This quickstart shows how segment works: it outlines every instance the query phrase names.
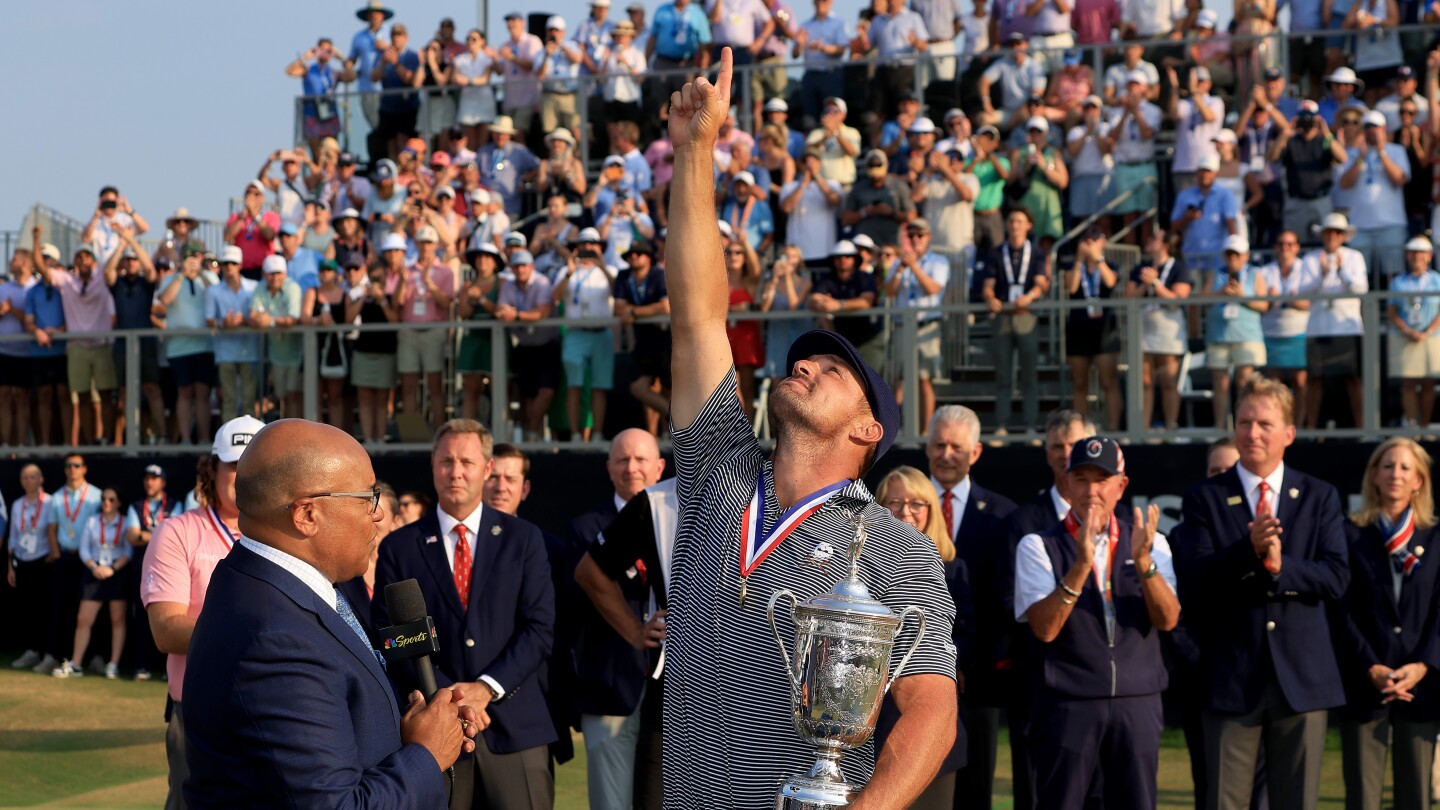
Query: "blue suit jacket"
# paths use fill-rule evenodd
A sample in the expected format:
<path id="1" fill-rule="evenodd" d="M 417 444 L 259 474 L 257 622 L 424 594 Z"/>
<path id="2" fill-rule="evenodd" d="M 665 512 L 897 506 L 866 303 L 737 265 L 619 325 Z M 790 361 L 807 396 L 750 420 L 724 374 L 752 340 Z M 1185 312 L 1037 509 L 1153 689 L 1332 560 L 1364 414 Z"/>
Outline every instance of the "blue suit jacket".
<path id="1" fill-rule="evenodd" d="M 1347 697 L 1345 714 L 1364 720 L 1377 719 L 1388 711 L 1414 721 L 1429 722 L 1440 720 L 1440 686 L 1432 679 L 1440 665 L 1440 564 L 1422 555 L 1422 562 L 1404 581 L 1398 603 L 1394 595 L 1391 557 L 1384 549 L 1380 531 L 1374 526 L 1361 528 L 1347 521 L 1351 578 L 1342 603 L 1332 606 L 1332 624 Z M 1380 703 L 1380 695 L 1367 676 L 1370 665 L 1381 664 L 1392 668 L 1415 662 L 1424 663 L 1433 671 L 1414 688 L 1414 702 L 1397 701 L 1385 706 Z M 1428 550 L 1440 541 L 1440 529 L 1417 529 L 1409 543 L 1410 550 Z"/>
<path id="2" fill-rule="evenodd" d="M 183 787 L 189 807 L 442 808 L 447 800 L 444 776 L 432 755 L 418 744 L 401 745 L 399 714 L 388 681 L 375 657 L 337 613 L 293 575 L 238 544 L 214 572 L 190 648 L 184 687 L 185 726 L 190 774 Z"/>
<path id="3" fill-rule="evenodd" d="M 648 656 L 646 652 L 636 650 L 614 630 L 587 598 L 576 600 L 576 635 L 574 647 L 576 686 L 571 702 L 576 711 L 582 714 L 628 716 L 638 709 L 647 674 Z M 612 499 L 608 499 L 602 506 L 575 519 L 570 527 L 577 548 L 588 550 L 618 515 Z M 637 578 L 618 582 L 627 603 L 638 619 L 642 619 L 648 605 L 649 589 Z"/>
<path id="4" fill-rule="evenodd" d="M 952 597 L 956 592 L 955 578 L 965 575 L 969 580 L 963 586 L 973 604 L 973 627 L 966 647 L 960 647 L 960 668 L 966 672 L 966 695 L 977 705 L 996 706 L 1003 704 L 1004 685 L 1010 677 L 996 666 L 1009 658 L 1009 628 L 1013 620 L 1013 608 L 1007 609 L 1003 604 L 1008 588 L 1003 586 L 1002 573 L 1013 566 L 1013 556 L 1004 532 L 1005 520 L 1016 510 L 1016 505 L 1005 497 L 971 482 L 972 487 L 963 512 L 956 538 L 957 559 L 946 565 L 946 578 L 951 581 Z M 1007 553 L 1012 559 L 1010 566 L 1004 564 Z M 965 571 L 958 564 L 963 562 Z"/>
<path id="5" fill-rule="evenodd" d="M 1247 713 L 1258 707 L 1269 679 L 1275 678 L 1289 704 L 1298 713 L 1340 706 L 1345 699 L 1326 615 L 1326 601 L 1341 599 L 1350 580 L 1344 524 L 1339 495 L 1333 486 L 1286 466 L 1276 516 L 1282 524 L 1282 570 L 1276 579 L 1265 570 L 1250 541 L 1248 527 L 1253 518 L 1236 468 L 1193 487 L 1183 501 L 1184 543 L 1175 550 L 1181 602 L 1190 629 L 1200 647 L 1210 709 L 1226 713 Z"/>
<path id="6" fill-rule="evenodd" d="M 481 675 L 489 675 L 505 689 L 504 698 L 486 707 L 493 724 L 482 733 L 492 753 L 512 753 L 553 742 L 557 737 L 543 694 L 544 666 L 552 647 L 555 618 L 554 597 L 545 541 L 534 524 L 485 507 L 473 546 L 473 563 L 468 610 L 462 609 L 434 510 L 416 522 L 394 532 L 381 544 L 376 572 L 376 593 L 382 593 L 386 584 L 411 578 L 418 580 L 437 630 L 440 651 L 433 659 L 438 686 L 477 681 Z M 391 625 L 383 598 L 374 600 L 372 608 L 375 627 L 382 628 Z M 414 686 L 402 673 L 403 665 L 390 668 L 404 691 Z"/>

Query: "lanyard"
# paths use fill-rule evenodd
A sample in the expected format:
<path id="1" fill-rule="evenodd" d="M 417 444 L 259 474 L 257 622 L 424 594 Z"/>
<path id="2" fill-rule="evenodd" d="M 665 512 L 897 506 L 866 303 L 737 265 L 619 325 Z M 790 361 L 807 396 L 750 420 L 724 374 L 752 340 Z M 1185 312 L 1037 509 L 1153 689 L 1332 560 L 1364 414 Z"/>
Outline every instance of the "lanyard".
<path id="1" fill-rule="evenodd" d="M 1102 282 L 1100 270 L 1098 268 L 1092 273 L 1090 272 L 1088 262 L 1081 265 L 1081 282 L 1083 295 L 1087 299 L 1095 299 L 1100 297 L 1101 287 Z"/>
<path id="2" fill-rule="evenodd" d="M 71 490 L 67 488 L 63 489 L 62 494 L 62 506 L 68 522 L 73 526 L 80 513 L 84 506 L 85 499 L 88 494 L 88 482 L 81 491 L 73 512 L 71 508 L 70 495 Z"/>
<path id="3" fill-rule="evenodd" d="M 163 519 L 168 513 L 168 509 L 169 505 L 168 496 L 162 493 L 158 509 L 152 515 L 150 508 L 152 500 L 147 498 L 142 500 L 142 528 L 149 530 L 155 525 L 155 518 L 159 518 Z"/>
<path id="4" fill-rule="evenodd" d="M 21 499 L 17 508 L 18 516 L 18 523 L 22 531 L 33 531 L 37 528 L 41 513 L 43 509 L 45 500 L 45 496 L 42 491 L 37 497 L 31 517 L 31 521 L 28 530 L 24 524 L 24 518 L 26 499 Z"/>
<path id="5" fill-rule="evenodd" d="M 571 280 L 571 290 L 573 306 L 579 309 L 583 309 L 581 306 L 581 295 L 582 289 L 597 268 L 591 266 L 583 277 L 578 277 L 578 272 Z"/>
<path id="6" fill-rule="evenodd" d="M 1168 278 L 1174 266 L 1176 260 L 1172 257 L 1166 261 L 1160 270 L 1157 276 L 1157 282 L 1160 286 L 1164 286 L 1168 283 Z"/>
<path id="7" fill-rule="evenodd" d="M 633 270 L 628 279 L 632 299 L 634 306 L 641 306 L 646 304 L 645 298 L 647 291 L 649 279 L 647 274 L 646 281 L 637 287 Z"/>
<path id="8" fill-rule="evenodd" d="M 1105 600 L 1113 602 L 1113 590 L 1108 583 L 1114 576 L 1114 562 L 1119 542 L 1118 522 L 1112 513 L 1109 517 L 1108 532 L 1108 558 L 1105 578 L 1101 577 L 1098 567 L 1092 562 L 1092 570 L 1101 593 Z M 1078 545 L 1081 526 L 1073 508 L 1066 516 L 1064 523 L 1067 530 Z"/>
<path id="9" fill-rule="evenodd" d="M 1002 255 L 1007 283 L 1007 289 L 1017 285 L 1023 290 L 1029 273 L 1031 261 L 1031 244 L 1028 238 L 1024 245 L 1021 255 L 1021 265 L 1020 274 L 1017 282 L 1011 259 L 1011 247 L 1008 241 L 1004 244 Z"/>
<path id="10" fill-rule="evenodd" d="M 123 522 L 117 513 L 114 521 L 115 529 L 114 539 L 112 543 L 107 544 L 105 537 L 106 531 L 106 520 L 102 514 L 96 517 L 98 527 L 99 541 L 99 548 L 102 554 L 109 548 L 118 548 L 123 527 Z"/>
<path id="11" fill-rule="evenodd" d="M 218 534 L 225 545 L 228 552 L 238 538 L 229 529 L 218 516 L 213 506 L 206 509 L 207 517 L 216 533 Z"/>
<path id="12" fill-rule="evenodd" d="M 782 513 L 768 535 L 762 532 L 766 509 L 763 470 L 758 477 L 756 490 L 742 516 L 739 556 L 740 568 L 740 606 L 744 608 L 749 577 L 771 552 L 809 517 L 820 510 L 833 494 L 849 484 L 850 480 L 842 480 L 821 489 L 803 498 Z"/>

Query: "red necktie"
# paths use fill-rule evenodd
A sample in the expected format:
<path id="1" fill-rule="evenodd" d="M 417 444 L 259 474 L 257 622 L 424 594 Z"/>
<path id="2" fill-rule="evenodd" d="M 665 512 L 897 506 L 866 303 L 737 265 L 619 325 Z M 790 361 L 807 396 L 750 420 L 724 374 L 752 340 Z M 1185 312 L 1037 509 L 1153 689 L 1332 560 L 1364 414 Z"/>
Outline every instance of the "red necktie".
<path id="1" fill-rule="evenodd" d="M 1259 491 L 1255 511 L 1256 520 L 1267 517 L 1270 517 L 1272 513 L 1269 501 L 1270 488 L 1267 482 L 1263 480 L 1258 485 Z M 1266 570 L 1273 574 L 1276 572 L 1267 557 L 1264 563 Z"/>
<path id="2" fill-rule="evenodd" d="M 463 608 L 468 610 L 469 592 L 473 563 L 471 549 L 466 537 L 467 531 L 463 524 L 458 524 L 455 530 L 458 537 L 454 555 L 454 582 Z"/>
<path id="3" fill-rule="evenodd" d="M 955 497 L 953 492 L 947 490 L 944 494 L 944 498 L 942 504 L 942 514 L 949 534 L 953 540 L 955 532 L 954 525 L 953 502 Z"/>

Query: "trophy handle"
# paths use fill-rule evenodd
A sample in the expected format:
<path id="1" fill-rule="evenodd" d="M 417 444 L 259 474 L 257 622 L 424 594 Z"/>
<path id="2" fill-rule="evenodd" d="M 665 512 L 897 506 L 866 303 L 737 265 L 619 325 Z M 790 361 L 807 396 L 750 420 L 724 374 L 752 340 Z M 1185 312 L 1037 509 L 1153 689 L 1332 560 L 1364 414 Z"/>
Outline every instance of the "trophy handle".
<path id="1" fill-rule="evenodd" d="M 910 648 L 905 654 L 891 677 L 887 682 L 885 687 L 887 694 L 894 681 L 901 676 L 908 662 L 915 652 L 924 636 L 926 621 L 924 611 L 918 606 L 912 605 L 905 608 L 900 615 L 901 623 L 897 626 L 895 634 L 897 638 L 903 629 L 905 617 L 912 614 L 916 617 L 918 624 L 917 634 Z"/>
<path id="2" fill-rule="evenodd" d="M 798 662 L 792 662 L 792 656 L 778 630 L 775 612 L 775 608 L 778 602 L 783 599 L 790 603 L 789 615 L 794 624 L 794 609 L 799 606 L 798 600 L 789 590 L 781 589 L 773 593 L 767 604 L 766 613 L 771 630 L 785 666 L 787 677 L 791 684 L 794 696 L 798 699 L 802 687 L 802 683 L 798 671 Z"/>

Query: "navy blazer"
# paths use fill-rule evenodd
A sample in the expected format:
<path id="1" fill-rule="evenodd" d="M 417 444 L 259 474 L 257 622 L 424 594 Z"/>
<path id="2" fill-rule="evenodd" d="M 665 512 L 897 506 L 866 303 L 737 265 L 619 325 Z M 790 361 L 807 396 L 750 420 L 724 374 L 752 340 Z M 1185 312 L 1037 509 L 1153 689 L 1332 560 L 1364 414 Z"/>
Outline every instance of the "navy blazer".
<path id="1" fill-rule="evenodd" d="M 966 599 L 973 603 L 973 636 L 969 642 L 971 650 L 961 649 L 960 668 L 966 673 L 966 696 L 979 705 L 999 706 L 1009 675 L 998 667 L 1009 657 L 1009 625 L 1013 620 L 1013 610 L 1002 606 L 1004 588 L 998 575 L 1003 569 L 1008 546 L 1004 531 L 1005 521 L 1016 510 L 1016 505 L 1006 497 L 977 485 L 973 481 L 955 540 L 957 557 L 944 569 L 954 597 L 956 591 L 954 579 L 961 574 L 958 564 L 963 562 L 968 581 L 964 586 Z"/>
<path id="2" fill-rule="evenodd" d="M 545 662 L 552 649 L 555 616 L 553 588 L 544 538 L 533 524 L 486 507 L 482 509 L 479 529 L 473 541 L 473 563 L 468 610 L 462 608 L 440 531 L 437 514 L 433 509 L 418 521 L 392 532 L 380 546 L 375 587 L 380 593 L 388 583 L 414 578 L 418 581 L 437 629 L 440 651 L 433 659 L 437 684 L 444 687 L 457 682 L 475 683 L 482 674 L 492 677 L 505 691 L 504 698 L 486 707 L 492 723 L 482 734 L 492 753 L 512 753 L 553 742 L 557 737 L 542 689 Z M 391 625 L 383 598 L 372 603 L 374 623 L 381 628 Z M 390 672 L 404 692 L 414 686 L 401 672 L 408 667 L 392 666 Z"/>
<path id="3" fill-rule="evenodd" d="M 575 687 L 570 704 L 580 714 L 629 716 L 638 709 L 646 681 L 649 659 L 647 652 L 637 650 L 614 630 L 587 598 L 576 602 L 576 635 L 574 649 Z M 571 526 L 573 540 L 579 548 L 588 550 L 617 516 L 614 499 L 610 498 L 598 508 L 575 519 Z M 637 618 L 643 621 L 649 599 L 649 587 L 637 578 L 617 581 L 628 605 Z"/>
<path id="4" fill-rule="evenodd" d="M 1392 709 L 1400 717 L 1419 722 L 1440 721 L 1440 683 L 1436 679 L 1440 658 L 1440 564 L 1422 554 L 1440 541 L 1440 531 L 1435 527 L 1416 530 L 1409 545 L 1412 552 L 1421 551 L 1422 561 L 1403 582 L 1399 602 L 1395 599 L 1392 576 L 1393 565 L 1377 526 L 1359 527 L 1347 521 L 1351 578 L 1342 603 L 1332 606 L 1332 624 L 1346 695 L 1345 714 L 1360 720 L 1378 719 Z M 1369 666 L 1381 664 L 1392 668 L 1415 662 L 1425 663 L 1432 671 L 1413 689 L 1414 702 L 1396 701 L 1384 706 L 1368 675 Z"/>
<path id="5" fill-rule="evenodd" d="M 1286 466 L 1278 502 L 1283 561 L 1279 577 L 1270 576 L 1253 550 L 1248 528 L 1253 517 L 1236 468 L 1192 487 L 1183 500 L 1184 544 L 1174 552 L 1181 602 L 1201 653 L 1209 709 L 1242 715 L 1258 708 L 1270 678 L 1275 678 L 1292 710 L 1300 713 L 1341 706 L 1345 698 L 1326 614 L 1326 601 L 1341 599 L 1350 580 L 1344 524 L 1339 495 L 1333 486 Z"/>
<path id="6" fill-rule="evenodd" d="M 351 580 L 337 584 L 337 588 L 346 598 L 351 605 L 357 619 L 365 630 L 373 646 L 376 640 L 375 626 L 372 619 L 372 596 L 365 584 L 363 577 L 357 577 Z M 376 598 L 383 600 L 384 596 L 383 592 L 377 588 L 375 592 Z"/>
<path id="7" fill-rule="evenodd" d="M 293 575 L 239 544 L 216 566 L 190 648 L 184 690 L 186 749 L 190 772 L 183 789 L 189 807 L 396 808 L 437 808 L 447 802 L 446 781 L 433 756 L 419 744 L 402 744 L 399 715 L 389 683 L 374 654 L 326 602 Z"/>

